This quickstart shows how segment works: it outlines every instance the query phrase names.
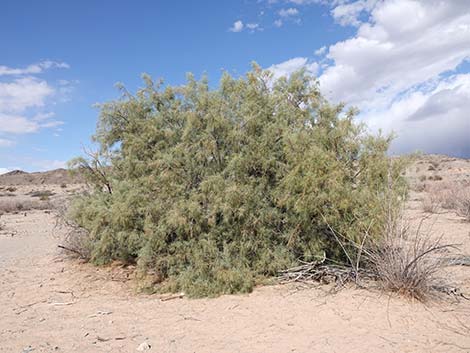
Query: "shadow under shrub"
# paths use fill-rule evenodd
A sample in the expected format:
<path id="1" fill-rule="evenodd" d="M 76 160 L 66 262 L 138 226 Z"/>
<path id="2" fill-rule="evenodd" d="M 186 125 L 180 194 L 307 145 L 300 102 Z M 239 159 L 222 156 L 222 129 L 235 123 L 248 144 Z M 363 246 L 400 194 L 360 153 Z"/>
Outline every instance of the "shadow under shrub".
<path id="1" fill-rule="evenodd" d="M 321 95 L 316 81 L 302 72 L 274 81 L 270 73 L 255 67 L 243 78 L 233 78 L 225 73 L 217 89 L 211 90 L 206 80 L 196 81 L 190 75 L 186 86 L 164 87 L 162 83 L 155 84 L 145 75 L 145 87 L 133 95 L 124 90 L 122 99 L 103 104 L 94 140 L 100 144 L 99 152 L 73 161 L 72 167 L 84 174 L 95 188 L 94 192 L 75 200 L 70 215 L 77 224 L 87 230 L 92 262 L 99 264 L 117 260 L 135 263 L 156 291 L 183 291 L 190 296 L 202 296 L 251 291 L 254 285 L 301 261 L 311 261 L 325 255 L 332 259 L 344 260 L 344 253 L 335 240 L 330 227 L 357 242 L 366 229 L 374 237 L 379 237 L 385 217 L 383 205 L 385 198 L 390 199 L 390 185 L 394 185 L 391 199 L 398 205 L 405 189 L 401 160 L 388 158 L 386 154 L 391 138 L 366 134 L 364 126 L 354 123 L 355 110 L 343 111 L 343 105 L 331 105 Z"/>

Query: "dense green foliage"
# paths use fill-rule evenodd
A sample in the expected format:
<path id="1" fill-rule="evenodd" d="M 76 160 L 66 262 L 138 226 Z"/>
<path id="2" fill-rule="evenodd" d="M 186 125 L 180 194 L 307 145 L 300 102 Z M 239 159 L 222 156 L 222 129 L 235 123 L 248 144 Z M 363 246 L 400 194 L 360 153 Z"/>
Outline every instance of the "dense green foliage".
<path id="1" fill-rule="evenodd" d="M 366 134 L 363 127 L 353 122 L 354 110 L 343 112 L 343 105 L 331 105 L 320 95 L 316 81 L 302 72 L 274 81 L 269 73 L 255 67 L 245 78 L 235 79 L 225 73 L 217 89 L 211 91 L 206 80 L 196 81 L 190 75 L 186 86 L 165 88 L 161 83 L 155 85 L 149 77 L 144 77 L 146 86 L 134 96 L 125 91 L 120 100 L 103 104 L 95 138 L 101 149 L 91 160 L 77 159 L 75 164 L 86 168 L 96 191 L 75 201 L 72 218 L 89 232 L 88 244 L 93 262 L 101 264 L 114 260 L 136 263 L 142 272 L 153 278 L 156 289 L 162 291 L 185 291 L 190 297 L 250 291 L 253 285 L 302 260 L 310 261 L 323 256 L 342 261 L 345 255 L 330 229 L 349 239 L 359 241 L 367 229 L 371 237 L 379 237 L 384 220 L 384 202 L 398 202 L 403 185 L 400 166 L 386 156 L 390 138 Z"/>

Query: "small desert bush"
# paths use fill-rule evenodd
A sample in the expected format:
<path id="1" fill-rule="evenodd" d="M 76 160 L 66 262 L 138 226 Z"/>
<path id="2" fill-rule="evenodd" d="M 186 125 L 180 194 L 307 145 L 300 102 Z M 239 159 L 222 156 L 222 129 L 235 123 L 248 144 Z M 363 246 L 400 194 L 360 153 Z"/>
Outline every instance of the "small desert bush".
<path id="1" fill-rule="evenodd" d="M 434 213 L 438 210 L 439 204 L 439 200 L 437 195 L 431 193 L 424 196 L 421 202 L 423 211 L 427 213 Z"/>
<path id="2" fill-rule="evenodd" d="M 16 195 L 13 193 L 6 192 L 8 193 L 0 193 L 0 197 L 13 197 Z"/>
<path id="3" fill-rule="evenodd" d="M 457 184 L 453 184 L 447 188 L 441 189 L 440 194 L 441 204 L 443 208 L 453 210 L 460 216 L 464 218 L 465 220 L 470 222 L 470 187 Z"/>
<path id="4" fill-rule="evenodd" d="M 49 199 L 49 197 L 54 195 L 55 193 L 49 190 L 42 190 L 38 191 L 33 191 L 28 194 L 32 197 L 36 197 L 41 199 L 41 200 L 45 199 Z"/>
<path id="5" fill-rule="evenodd" d="M 65 227 L 66 231 L 65 236 L 61 239 L 62 243 L 59 247 L 67 251 L 69 255 L 77 257 L 81 259 L 89 261 L 91 258 L 91 244 L 89 240 L 89 233 L 84 229 L 72 221 L 68 220 L 65 218 L 60 218 L 58 225 Z"/>
<path id="6" fill-rule="evenodd" d="M 0 213 L 16 213 L 24 211 L 35 210 L 43 210 L 50 209 L 53 207 L 49 202 L 32 200 L 21 200 L 9 199 L 0 200 Z"/>
<path id="7" fill-rule="evenodd" d="M 406 297 L 423 301 L 445 294 L 458 294 L 458 289 L 454 287 L 445 272 L 445 268 L 451 265 L 466 263 L 466 258 L 458 256 L 457 247 L 452 244 L 444 244 L 441 237 L 435 237 L 430 228 L 423 232 L 423 225 L 429 217 L 422 218 L 418 226 L 413 230 L 403 216 L 403 212 L 395 207 L 391 208 L 385 203 L 388 214 L 387 221 L 383 223 L 381 237 L 371 237 L 368 231 L 365 232 L 360 243 L 348 239 L 338 232 L 334 232 L 336 240 L 345 254 L 347 261 L 343 262 L 328 258 L 325 253 L 322 258 L 312 262 L 302 262 L 294 267 L 281 271 L 278 278 L 283 283 L 295 281 L 306 283 L 312 282 L 335 283 L 334 289 L 340 289 L 350 282 L 364 288 L 380 289 L 387 292 L 394 292 Z"/>
<path id="8" fill-rule="evenodd" d="M 302 72 L 277 80 L 256 66 L 245 78 L 233 78 L 225 73 L 218 88 L 210 90 L 206 80 L 197 81 L 190 76 L 186 85 L 178 87 L 163 87 L 162 83 L 155 84 L 145 75 L 145 87 L 133 95 L 124 90 L 123 99 L 103 104 L 94 140 L 100 145 L 99 151 L 73 161 L 70 169 L 80 171 L 94 187 L 94 192 L 76 199 L 70 211 L 70 218 L 86 232 L 91 261 L 99 265 L 115 260 L 136 264 L 143 277 L 151 277 L 152 286 L 159 291 L 183 291 L 190 296 L 202 296 L 251 291 L 254 285 L 301 261 L 311 261 L 325 254 L 331 259 L 344 260 L 344 252 L 335 239 L 333 228 L 352 241 L 359 241 L 366 228 L 372 238 L 379 238 L 386 216 L 382 207 L 386 197 L 397 207 L 403 199 L 406 187 L 403 177 L 404 166 L 402 159 L 391 159 L 386 155 L 391 138 L 367 134 L 365 128 L 354 121 L 355 110 L 344 111 L 343 105 L 331 105 L 321 95 L 316 81 Z"/>
<path id="9" fill-rule="evenodd" d="M 411 189 L 417 192 L 421 192 L 425 191 L 427 187 L 425 183 L 415 183 L 410 186 Z"/>
<path id="10" fill-rule="evenodd" d="M 439 206 L 443 209 L 452 210 L 456 212 L 461 217 L 470 222 L 470 187 L 458 182 L 453 183 L 444 183 L 440 185 L 430 187 L 422 202 L 424 212 L 434 213 Z"/>
<path id="11" fill-rule="evenodd" d="M 439 175 L 436 174 L 436 175 L 429 176 L 428 178 L 429 180 L 440 181 L 444 179 Z"/>
<path id="12" fill-rule="evenodd" d="M 441 237 L 434 237 L 431 232 L 422 230 L 423 219 L 420 225 L 414 232 L 401 216 L 397 218 L 390 218 L 384 229 L 384 237 L 374 244 L 370 245 L 366 252 L 365 261 L 367 265 L 376 278 L 378 282 L 384 290 L 394 292 L 412 298 L 425 301 L 451 288 L 443 273 L 443 269 L 448 265 L 449 254 L 457 248 L 451 244 L 444 244 Z"/>

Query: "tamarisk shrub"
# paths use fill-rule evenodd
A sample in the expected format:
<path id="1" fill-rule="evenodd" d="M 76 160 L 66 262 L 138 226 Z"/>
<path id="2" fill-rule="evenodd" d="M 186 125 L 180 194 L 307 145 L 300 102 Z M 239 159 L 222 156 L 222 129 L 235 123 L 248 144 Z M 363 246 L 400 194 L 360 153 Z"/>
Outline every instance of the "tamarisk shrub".
<path id="1" fill-rule="evenodd" d="M 74 160 L 70 165 L 83 171 L 96 190 L 76 199 L 70 211 L 70 217 L 81 227 L 87 230 L 92 262 L 102 264 L 115 260 L 137 264 L 138 270 L 152 278 L 152 287 L 158 291 L 184 291 L 187 295 L 195 297 L 250 291 L 256 283 L 264 282 L 279 271 L 301 261 L 310 261 L 325 254 L 330 259 L 343 260 L 344 252 L 332 234 L 331 229 L 357 242 L 366 229 L 372 237 L 379 237 L 385 219 L 383 205 L 385 199 L 399 204 L 405 188 L 402 163 L 386 155 L 391 138 L 367 133 L 364 126 L 354 121 L 355 109 L 344 111 L 344 106 L 331 104 L 320 94 L 317 81 L 302 71 L 278 80 L 255 64 L 245 77 L 234 78 L 225 72 L 217 88 L 211 89 L 206 78 L 197 81 L 190 74 L 185 85 L 176 87 L 166 86 L 162 82 L 154 83 L 148 75 L 142 76 L 146 86 L 133 95 L 124 90 L 121 99 L 103 104 L 94 140 L 101 147 L 97 153 Z"/>

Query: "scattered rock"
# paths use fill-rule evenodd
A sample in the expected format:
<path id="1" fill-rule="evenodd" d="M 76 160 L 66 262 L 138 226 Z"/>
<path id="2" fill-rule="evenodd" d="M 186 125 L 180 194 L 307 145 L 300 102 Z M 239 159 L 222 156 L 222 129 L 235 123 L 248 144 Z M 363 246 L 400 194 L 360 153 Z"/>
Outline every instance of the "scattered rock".
<path id="1" fill-rule="evenodd" d="M 137 350 L 138 351 L 142 352 L 145 351 L 149 350 L 151 349 L 151 345 L 146 342 L 141 343 L 138 347 Z"/>
<path id="2" fill-rule="evenodd" d="M 29 346 L 28 346 L 24 348 L 23 349 L 22 353 L 29 353 L 35 350 L 30 344 Z"/>

